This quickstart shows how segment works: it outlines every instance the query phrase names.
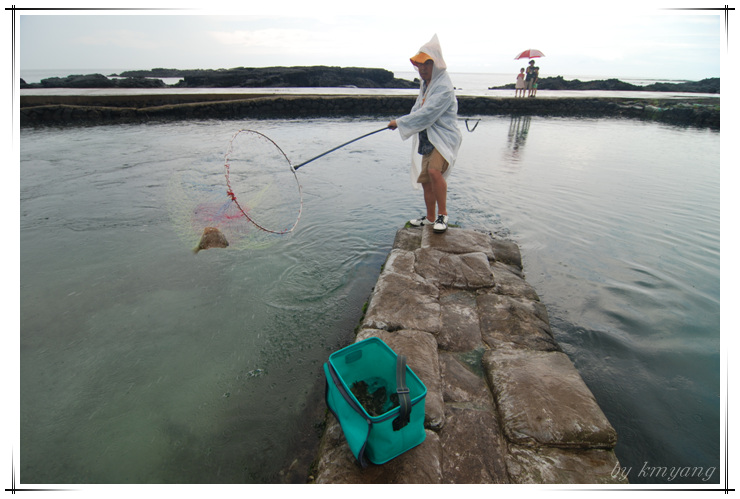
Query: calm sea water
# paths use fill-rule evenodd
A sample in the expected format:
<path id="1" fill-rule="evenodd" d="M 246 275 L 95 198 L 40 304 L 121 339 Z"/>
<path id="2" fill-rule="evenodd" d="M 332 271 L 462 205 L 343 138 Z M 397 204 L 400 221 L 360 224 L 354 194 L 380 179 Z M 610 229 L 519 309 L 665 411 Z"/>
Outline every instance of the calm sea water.
<path id="1" fill-rule="evenodd" d="M 20 483 L 268 483 L 302 479 L 301 458 L 313 456 L 323 414 L 321 366 L 330 353 L 349 342 L 398 228 L 424 209 L 420 193 L 409 186 L 407 163 L 409 147 L 392 130 L 376 134 L 308 165 L 298 172 L 304 191 L 304 212 L 295 234 L 275 239 L 269 249 L 213 249 L 193 255 L 192 234 L 171 216 L 173 205 L 168 191 L 174 173 L 204 174 L 220 168 L 230 136 L 240 128 L 255 128 L 279 143 L 294 164 L 386 124 L 374 120 L 215 121 L 20 130 L 21 370 Z M 451 220 L 467 228 L 486 229 L 519 243 L 526 273 L 548 309 L 554 331 L 619 434 L 616 452 L 632 483 L 718 483 L 720 455 L 719 132 L 627 120 L 489 116 L 464 135 L 459 161 L 448 182 Z M 641 475 L 646 462 L 649 467 L 718 467 L 707 482 Z"/>

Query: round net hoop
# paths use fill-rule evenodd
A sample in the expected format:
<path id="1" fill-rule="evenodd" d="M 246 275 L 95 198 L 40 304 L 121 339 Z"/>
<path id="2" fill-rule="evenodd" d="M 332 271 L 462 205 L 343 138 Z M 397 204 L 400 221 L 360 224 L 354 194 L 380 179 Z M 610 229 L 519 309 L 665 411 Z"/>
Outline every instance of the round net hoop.
<path id="1" fill-rule="evenodd" d="M 297 225 L 301 215 L 303 206 L 302 189 L 295 170 L 283 150 L 271 139 L 262 133 L 253 130 L 243 129 L 236 132 L 231 139 L 225 157 L 225 172 L 227 195 L 247 220 L 262 231 L 274 234 L 284 234 L 292 232 Z"/>

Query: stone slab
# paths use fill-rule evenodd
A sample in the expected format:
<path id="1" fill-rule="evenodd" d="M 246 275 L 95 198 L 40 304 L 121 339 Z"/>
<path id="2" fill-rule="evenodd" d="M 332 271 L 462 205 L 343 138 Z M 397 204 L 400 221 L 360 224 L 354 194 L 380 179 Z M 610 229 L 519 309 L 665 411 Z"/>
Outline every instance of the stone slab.
<path id="1" fill-rule="evenodd" d="M 422 230 L 418 228 L 402 228 L 397 231 L 394 241 L 393 246 L 394 249 L 400 249 L 409 251 L 413 251 L 421 247 L 422 237 Z"/>
<path id="2" fill-rule="evenodd" d="M 361 468 L 348 446 L 340 425 L 330 413 L 327 417 L 327 425 L 319 449 L 319 458 L 316 464 L 315 483 L 322 484 L 435 484 L 442 483 L 442 475 L 441 462 L 442 450 L 439 437 L 434 431 L 426 430 L 426 438 L 420 445 L 381 465 L 370 464 L 365 470 Z"/>
<path id="3" fill-rule="evenodd" d="M 541 447 L 537 448 L 510 445 L 506 458 L 507 468 L 512 482 L 522 484 L 614 484 L 625 485 L 629 482 L 614 469 L 618 470 L 619 462 L 613 450 L 597 449 L 565 449 Z"/>
<path id="4" fill-rule="evenodd" d="M 491 265 L 491 269 L 495 283 L 495 292 L 499 294 L 517 297 L 533 301 L 541 301 L 534 288 L 523 278 L 517 273 L 513 271 L 512 267 L 499 262 L 496 262 Z"/>
<path id="5" fill-rule="evenodd" d="M 540 302 L 491 293 L 483 293 L 478 295 L 477 300 L 478 307 L 477 311 L 480 319 L 481 336 L 485 344 L 494 349 L 523 349 L 549 351 L 561 351 L 560 347 L 552 335 L 546 310 Z"/>
<path id="6" fill-rule="evenodd" d="M 415 272 L 439 287 L 448 287 L 462 289 L 474 289 L 488 287 L 492 287 L 495 283 L 488 259 L 484 253 L 480 252 L 460 254 L 452 254 L 435 249 L 423 247 L 415 252 L 416 256 Z"/>
<path id="7" fill-rule="evenodd" d="M 431 332 L 439 332 L 441 325 L 441 311 L 438 299 L 439 292 L 436 286 L 415 275 L 407 275 L 384 271 L 380 276 L 370 300 L 363 323 L 363 327 L 388 330 L 413 329 Z"/>
<path id="8" fill-rule="evenodd" d="M 329 414 L 315 469 L 315 483 L 445 483 L 449 484 L 504 483 L 621 483 L 622 475 L 612 473 L 619 465 L 613 450 L 617 436 L 572 363 L 562 351 L 551 333 L 548 314 L 533 287 L 525 281 L 518 245 L 483 233 L 451 227 L 445 234 L 434 234 L 430 228 L 400 228 L 373 293 L 355 341 L 377 336 L 397 352 L 407 356 L 409 364 L 427 388 L 425 417 L 426 441 L 386 464 L 362 470 L 349 450 L 338 422 Z"/>
<path id="9" fill-rule="evenodd" d="M 472 350 L 483 345 L 481 334 L 480 323 L 477 311 L 477 304 L 476 293 L 465 290 L 455 290 L 441 293 L 439 301 L 441 309 L 441 330 L 435 334 L 440 350 L 462 352 Z"/>
<path id="10" fill-rule="evenodd" d="M 511 443 L 527 446 L 544 446 L 612 449 L 616 443 L 616 433 L 583 380 L 566 354 L 559 352 L 550 352 L 523 350 L 490 350 L 483 355 L 483 364 L 502 419 L 504 434 Z"/>
<path id="11" fill-rule="evenodd" d="M 449 227 L 445 233 L 434 233 L 431 226 L 425 226 L 422 230 L 421 248 L 432 249 L 452 254 L 483 253 L 489 261 L 494 259 L 494 255 L 491 235 L 470 230 Z"/>
<path id="12" fill-rule="evenodd" d="M 492 238 L 491 243 L 493 253 L 495 261 L 511 266 L 515 267 L 520 270 L 523 270 L 522 260 L 519 246 L 514 242 L 496 238 Z"/>
<path id="13" fill-rule="evenodd" d="M 415 260 L 415 256 L 414 252 L 400 249 L 392 249 L 383 267 L 383 272 L 394 273 L 411 276 L 414 272 Z"/>
<path id="14" fill-rule="evenodd" d="M 440 433 L 440 438 L 442 449 L 442 469 L 443 483 L 452 484 L 485 484 L 510 482 L 506 467 L 506 444 L 499 430 L 495 414 L 490 411 L 483 411 L 453 407 L 448 407 L 447 423 Z"/>
<path id="15" fill-rule="evenodd" d="M 439 356 L 443 396 L 448 408 L 452 406 L 462 408 L 493 412 L 495 408 L 493 396 L 484 378 L 471 371 L 454 353 L 440 352 Z"/>

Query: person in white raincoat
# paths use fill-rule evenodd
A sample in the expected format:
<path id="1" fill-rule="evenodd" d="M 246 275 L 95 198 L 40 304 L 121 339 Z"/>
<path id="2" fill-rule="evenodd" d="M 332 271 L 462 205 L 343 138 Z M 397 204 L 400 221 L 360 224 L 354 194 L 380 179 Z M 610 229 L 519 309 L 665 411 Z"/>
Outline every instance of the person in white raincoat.
<path id="1" fill-rule="evenodd" d="M 416 189 L 420 183 L 423 188 L 426 212 L 422 217 L 409 221 L 414 226 L 433 225 L 434 232 L 443 232 L 447 229 L 448 217 L 446 202 L 447 194 L 447 178 L 455 162 L 462 139 L 457 123 L 457 115 L 458 105 L 451 80 L 446 70 L 446 65 L 436 33 L 429 42 L 422 46 L 416 55 L 410 59 L 419 72 L 422 82 L 418 97 L 409 114 L 391 121 L 387 127 L 398 130 L 403 141 L 413 136 L 412 147 L 411 176 Z"/>

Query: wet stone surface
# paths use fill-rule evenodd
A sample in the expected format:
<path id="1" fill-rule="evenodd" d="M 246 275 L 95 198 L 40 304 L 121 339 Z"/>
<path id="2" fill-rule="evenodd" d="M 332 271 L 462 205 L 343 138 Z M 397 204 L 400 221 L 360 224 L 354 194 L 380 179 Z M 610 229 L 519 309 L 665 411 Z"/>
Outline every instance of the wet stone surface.
<path id="1" fill-rule="evenodd" d="M 518 245 L 480 232 L 451 227 L 442 236 L 427 228 L 401 228 L 369 302 L 368 309 L 354 341 L 378 336 L 398 354 L 407 356 L 408 364 L 426 386 L 425 415 L 426 438 L 423 443 L 386 463 L 361 469 L 346 443 L 339 422 L 329 413 L 313 474 L 315 483 L 624 483 L 610 474 L 618 462 L 613 450 L 617 435 L 567 355 L 552 336 L 548 315 L 535 290 L 525 280 Z"/>

